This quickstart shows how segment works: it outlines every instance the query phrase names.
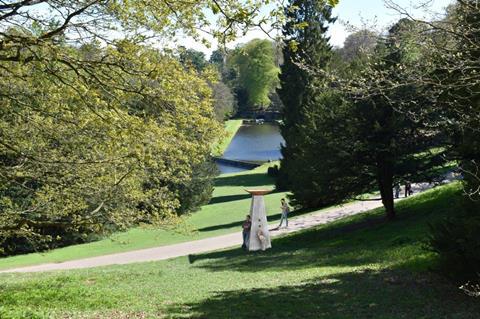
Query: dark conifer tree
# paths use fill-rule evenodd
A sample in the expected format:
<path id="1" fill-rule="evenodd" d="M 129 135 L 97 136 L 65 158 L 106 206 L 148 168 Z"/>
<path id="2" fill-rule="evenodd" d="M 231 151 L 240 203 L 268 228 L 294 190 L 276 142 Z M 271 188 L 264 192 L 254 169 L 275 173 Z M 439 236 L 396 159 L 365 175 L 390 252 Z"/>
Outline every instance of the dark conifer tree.
<path id="1" fill-rule="evenodd" d="M 336 21 L 332 16 L 332 9 L 325 1 L 311 0 L 291 0 L 285 10 L 287 21 L 283 28 L 284 42 L 283 52 L 284 63 L 281 67 L 279 95 L 284 105 L 283 122 L 281 129 L 286 144 L 281 148 L 283 157 L 279 176 L 277 183 L 277 188 L 288 188 L 292 179 L 296 173 L 299 132 L 298 127 L 303 121 L 303 109 L 310 96 L 309 90 L 314 79 L 301 65 L 320 69 L 326 66 L 331 57 L 331 47 L 328 43 L 329 39 L 326 35 L 328 25 Z"/>

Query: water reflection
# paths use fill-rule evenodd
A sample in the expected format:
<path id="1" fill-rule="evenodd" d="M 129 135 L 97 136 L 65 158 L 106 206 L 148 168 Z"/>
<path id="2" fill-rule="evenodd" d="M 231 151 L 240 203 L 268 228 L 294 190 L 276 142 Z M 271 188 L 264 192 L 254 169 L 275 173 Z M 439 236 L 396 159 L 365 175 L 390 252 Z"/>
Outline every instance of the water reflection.
<path id="1" fill-rule="evenodd" d="M 240 167 L 233 166 L 220 163 L 216 163 L 218 170 L 219 168 L 220 174 L 224 174 L 240 172 L 247 170 L 247 169 Z"/>
<path id="2" fill-rule="evenodd" d="M 265 162 L 269 160 L 277 160 L 281 158 L 281 154 L 280 149 L 281 145 L 284 141 L 280 133 L 278 125 L 271 123 L 266 123 L 261 125 L 247 124 L 241 126 L 234 137 L 224 154 L 223 157 L 228 159 L 244 161 L 252 161 Z M 245 169 L 222 164 L 217 164 L 222 174 L 243 171 Z"/>
<path id="3" fill-rule="evenodd" d="M 223 157 L 229 159 L 249 161 L 260 161 L 265 162 L 269 160 L 277 160 L 281 158 L 280 147 L 284 141 L 280 133 L 278 125 L 267 123 L 260 125 L 244 125 L 240 127 L 229 146 L 225 152 Z"/>

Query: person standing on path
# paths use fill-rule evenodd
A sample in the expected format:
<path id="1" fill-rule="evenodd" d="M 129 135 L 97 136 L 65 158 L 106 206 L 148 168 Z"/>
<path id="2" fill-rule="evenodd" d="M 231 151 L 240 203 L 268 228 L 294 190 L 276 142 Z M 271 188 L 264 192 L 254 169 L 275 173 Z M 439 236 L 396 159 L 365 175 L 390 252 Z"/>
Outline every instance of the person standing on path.
<path id="1" fill-rule="evenodd" d="M 286 223 L 286 228 L 288 228 L 288 214 L 290 210 L 290 209 L 284 198 L 282 198 L 281 201 L 281 218 L 279 226 L 276 228 L 278 229 L 282 226 L 284 219 Z"/>
<path id="2" fill-rule="evenodd" d="M 251 227 L 251 219 L 250 215 L 247 215 L 245 220 L 242 225 L 242 229 L 243 241 L 242 247 L 245 251 L 247 249 L 249 242 L 250 233 Z"/>
<path id="3" fill-rule="evenodd" d="M 400 195 L 400 192 L 401 188 L 399 183 L 398 182 L 394 185 L 395 197 L 397 199 L 398 199 Z"/>
<path id="4" fill-rule="evenodd" d="M 405 184 L 405 197 L 407 197 L 412 194 L 412 192 L 411 187 L 412 187 L 410 182 L 408 180 Z"/>

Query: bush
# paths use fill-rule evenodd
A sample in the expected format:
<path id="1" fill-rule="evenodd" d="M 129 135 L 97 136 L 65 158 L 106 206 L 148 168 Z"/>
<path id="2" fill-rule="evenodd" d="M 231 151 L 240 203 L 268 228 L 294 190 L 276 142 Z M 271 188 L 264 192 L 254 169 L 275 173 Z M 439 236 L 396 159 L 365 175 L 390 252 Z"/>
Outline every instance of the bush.
<path id="1" fill-rule="evenodd" d="M 269 167 L 267 171 L 267 175 L 271 177 L 275 177 L 274 178 L 278 176 L 279 174 L 279 169 L 278 165 L 274 165 L 273 167 Z"/>
<path id="2" fill-rule="evenodd" d="M 431 249 L 439 255 L 440 269 L 453 279 L 462 283 L 469 281 L 478 282 L 480 271 L 480 207 L 479 203 L 465 200 L 465 210 L 456 216 L 447 219 L 434 225 L 430 225 L 430 233 L 429 242 Z"/>

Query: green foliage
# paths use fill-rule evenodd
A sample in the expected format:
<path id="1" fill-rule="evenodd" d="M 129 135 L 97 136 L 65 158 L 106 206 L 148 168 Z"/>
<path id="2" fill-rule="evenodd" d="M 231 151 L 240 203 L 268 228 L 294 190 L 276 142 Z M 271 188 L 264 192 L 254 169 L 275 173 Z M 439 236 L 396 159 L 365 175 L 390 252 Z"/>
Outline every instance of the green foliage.
<path id="1" fill-rule="evenodd" d="M 223 69 L 226 56 L 226 52 L 218 49 L 213 51 L 209 59 L 209 62 L 217 66 L 217 67 L 221 72 Z"/>
<path id="2" fill-rule="evenodd" d="M 209 155 L 210 145 L 217 135 L 218 127 L 213 114 L 210 89 L 205 79 L 200 78 L 196 72 L 184 69 L 172 58 L 148 47 L 124 40 L 101 46 L 97 43 L 86 43 L 76 46 L 63 42 L 52 33 L 51 38 L 45 37 L 39 45 L 31 45 L 39 31 L 24 29 L 15 36 L 16 30 L 1 37 L 0 126 L 0 245 L 4 255 L 61 246 L 71 243 L 83 242 L 112 231 L 125 229 L 141 221 L 158 222 L 169 215 L 176 214 L 184 199 L 179 189 L 195 180 L 195 170 Z M 25 47 L 18 52 L 17 47 Z"/>
<path id="3" fill-rule="evenodd" d="M 478 213 L 480 206 L 477 202 L 472 202 L 464 198 L 463 209 L 456 213 L 456 215 L 431 225 L 429 244 L 432 250 L 438 254 L 440 269 L 448 276 L 462 284 L 466 283 L 467 281 L 478 282 L 480 271 L 480 238 L 477 233 L 480 228 L 480 216 Z"/>
<path id="4" fill-rule="evenodd" d="M 254 39 L 236 50 L 231 62 L 238 70 L 240 86 L 245 90 L 248 97 L 248 101 L 253 108 L 265 108 L 269 106 L 270 102 L 269 95 L 276 86 L 278 82 L 278 74 L 279 70 L 276 64 L 275 51 L 273 43 L 268 40 Z"/>
<path id="5" fill-rule="evenodd" d="M 371 192 L 372 186 L 369 182 L 370 175 L 359 170 L 357 165 L 352 162 L 352 151 L 355 146 L 351 139 L 354 134 L 351 122 L 351 105 L 345 102 L 341 94 L 334 90 L 326 90 L 316 95 L 310 102 L 303 105 L 302 122 L 297 124 L 296 143 L 296 151 L 292 157 L 294 165 L 289 176 L 289 184 L 293 194 L 292 199 L 295 204 L 304 207 L 317 207 L 340 202 L 356 194 L 355 190 L 364 193 Z M 292 149 L 287 146 L 285 150 Z"/>
<path id="6" fill-rule="evenodd" d="M 215 137 L 216 128 L 210 98 L 210 90 L 206 82 L 191 72 L 185 71 L 175 61 L 152 50 L 124 43 L 120 45 L 123 53 L 112 47 L 98 52 L 94 59 L 109 59 L 111 64 L 118 63 L 117 69 L 120 73 L 124 64 L 138 71 L 136 75 L 124 73 L 131 81 L 121 84 L 118 78 L 109 76 L 113 66 L 92 65 L 98 77 L 103 77 L 102 82 L 85 83 L 83 71 L 76 72 L 61 62 L 34 62 L 27 64 L 9 63 L 9 72 L 4 72 L 1 85 L 4 93 L 0 118 L 1 144 L 1 201 L 0 230 L 2 234 L 2 247 L 6 253 L 22 252 L 89 240 L 91 234 L 99 234 L 125 228 L 142 220 L 154 221 L 175 212 L 183 200 L 176 185 L 187 185 L 209 152 L 209 144 Z M 70 47 L 57 48 L 70 54 L 69 58 L 82 60 L 91 50 L 77 51 Z M 57 68 L 63 77 L 52 77 L 44 68 Z M 164 74 L 174 75 L 176 86 L 171 86 L 165 79 Z M 102 90 L 109 87 L 109 95 Z M 25 74 L 19 78 L 13 74 Z"/>
<path id="7" fill-rule="evenodd" d="M 178 186 L 178 193 L 180 201 L 180 205 L 178 209 L 178 213 L 181 214 L 192 212 L 199 210 L 201 206 L 208 203 L 212 197 L 212 195 L 214 188 L 214 178 L 218 173 L 216 165 L 214 161 L 208 160 L 192 168 L 192 173 L 191 178 Z"/>
<path id="8" fill-rule="evenodd" d="M 193 49 L 188 49 L 184 47 L 180 47 L 179 50 L 179 59 L 182 64 L 188 67 L 192 66 L 199 72 L 203 71 L 206 66 L 207 66 L 207 62 L 204 53 Z"/>
<path id="9" fill-rule="evenodd" d="M 349 62 L 357 60 L 363 56 L 367 56 L 372 54 L 377 44 L 378 38 L 379 36 L 375 33 L 366 29 L 365 29 L 352 33 L 346 38 L 344 44 L 342 48 L 338 49 L 340 55 L 343 61 Z"/>
<path id="10" fill-rule="evenodd" d="M 292 172 L 288 177 L 295 201 L 300 205 L 308 207 L 316 207 L 334 202 L 340 202 L 349 198 L 379 189 L 389 218 L 395 217 L 392 187 L 395 182 L 428 180 L 432 178 L 436 167 L 441 166 L 443 152 L 432 152 L 444 144 L 444 135 L 441 131 L 426 126 L 423 122 L 413 118 L 398 110 L 407 104 L 411 112 L 426 102 L 418 93 L 422 88 L 408 83 L 408 71 L 397 68 L 398 64 L 414 63 L 420 56 L 410 47 L 412 40 L 408 33 L 412 29 L 412 24 L 404 19 L 392 28 L 387 38 L 377 46 L 374 56 L 365 61 L 363 55 L 358 55 L 349 65 L 332 71 L 326 64 L 304 64 L 308 70 L 324 69 L 311 80 L 313 84 L 300 104 L 300 113 L 286 113 L 285 129 L 287 145 L 284 150 L 285 160 L 285 170 Z M 345 82 L 325 79 L 324 73 L 336 71 Z M 384 86 L 388 82 L 402 83 L 399 86 L 386 90 Z M 382 71 L 382 78 L 376 79 L 378 69 Z M 412 96 L 418 96 L 418 100 L 412 101 Z M 350 80 L 350 85 L 342 85 Z M 286 88 L 291 85 L 286 82 Z"/>
<path id="11" fill-rule="evenodd" d="M 216 117 L 218 121 L 222 122 L 231 117 L 235 113 L 236 109 L 236 102 L 235 97 L 229 87 L 221 81 L 219 81 L 213 84 L 213 90 L 214 108 Z"/>

